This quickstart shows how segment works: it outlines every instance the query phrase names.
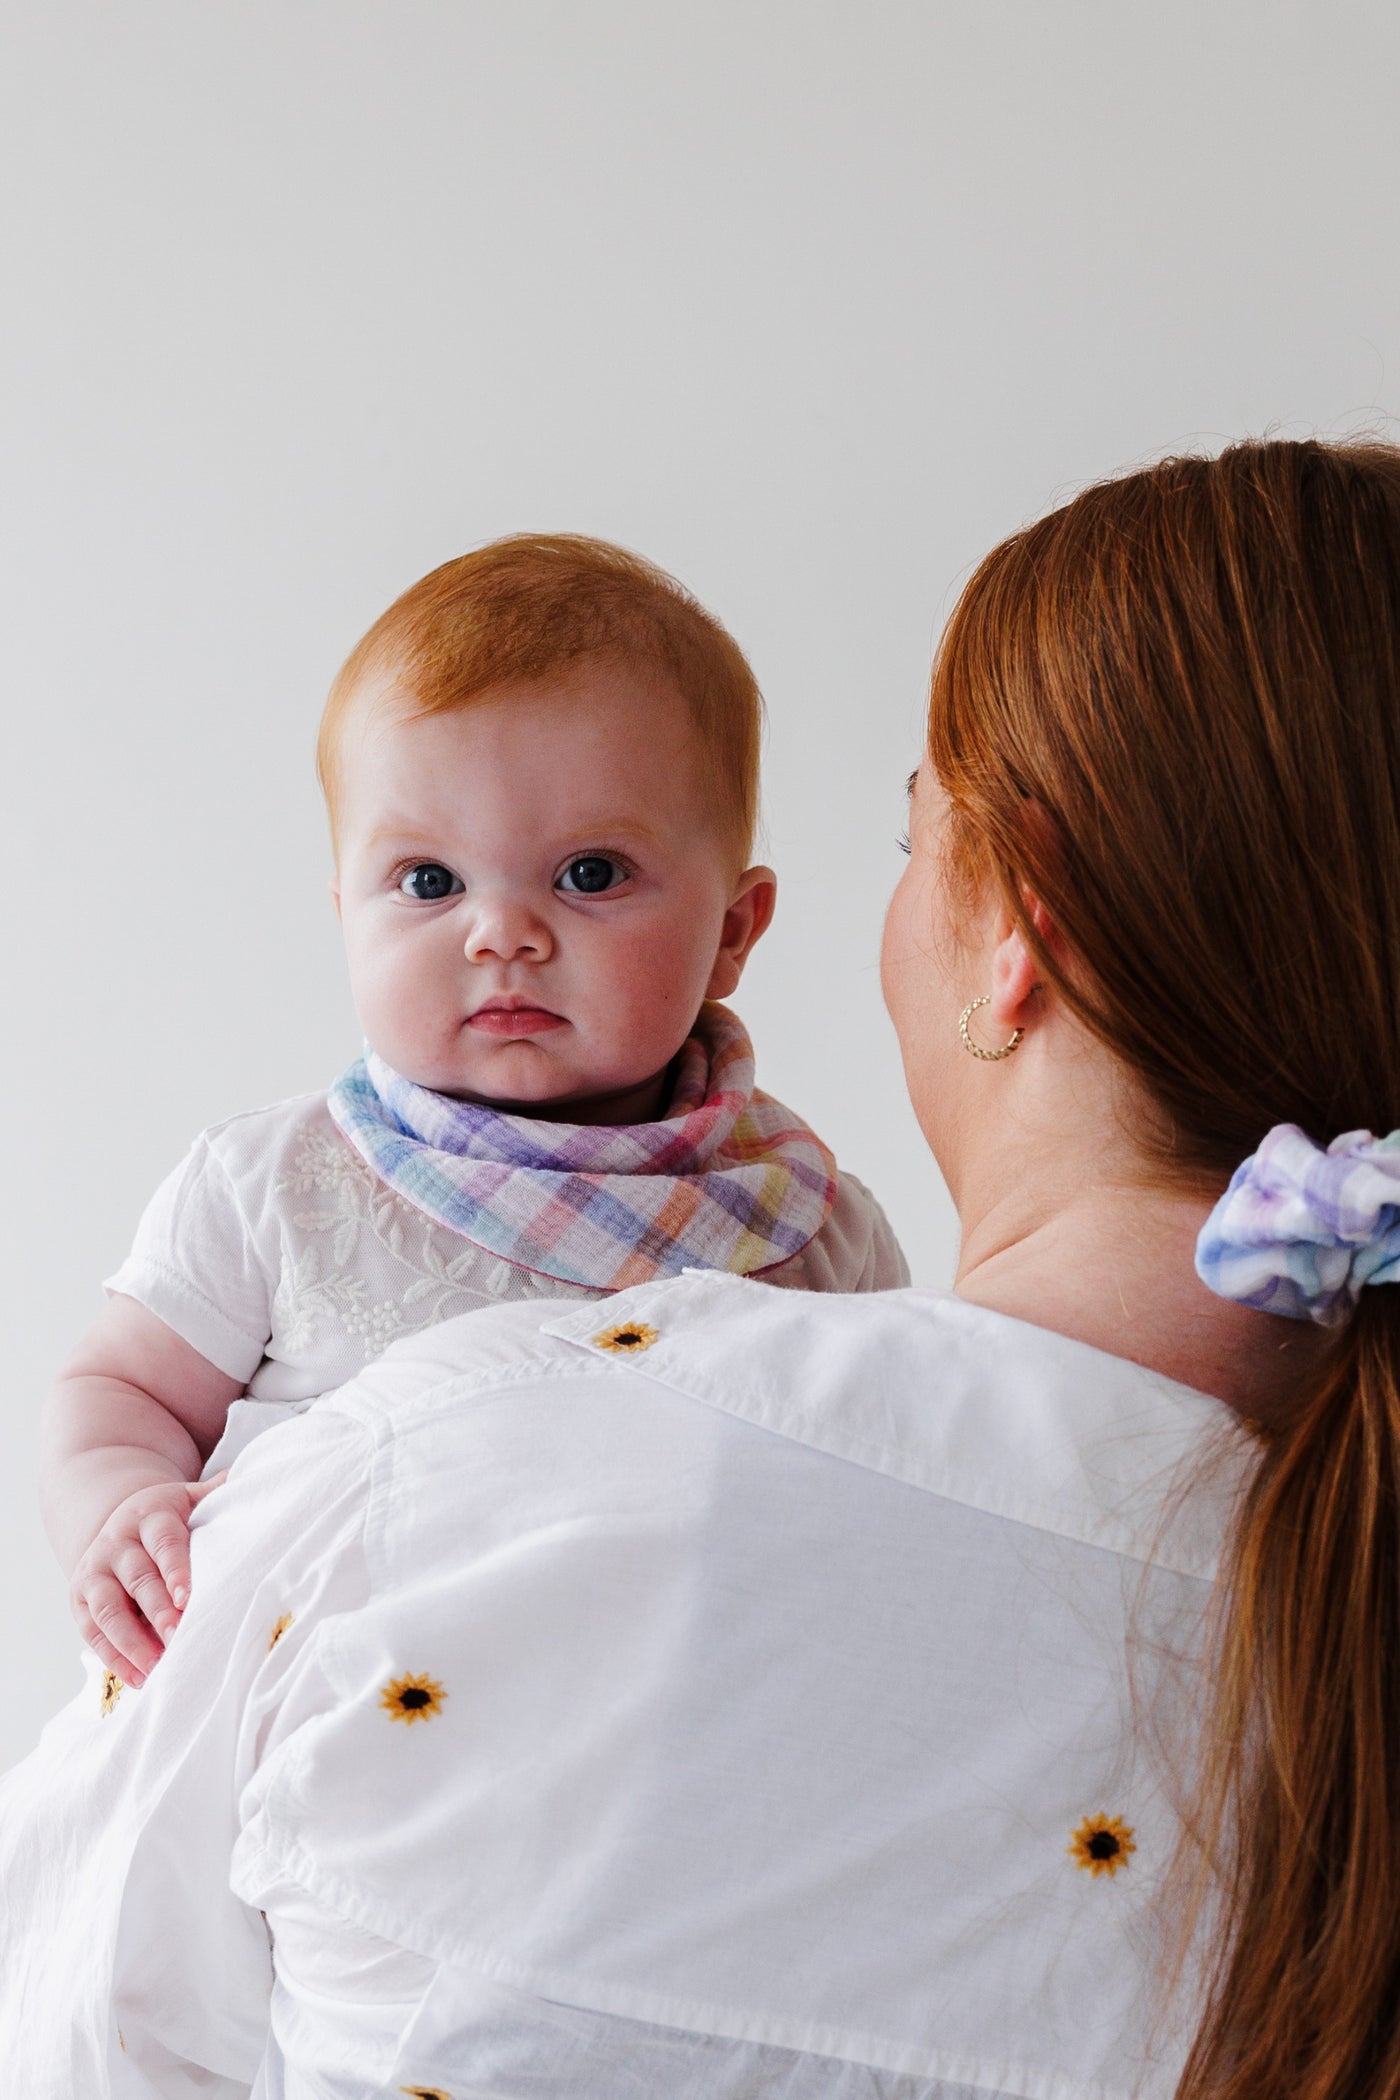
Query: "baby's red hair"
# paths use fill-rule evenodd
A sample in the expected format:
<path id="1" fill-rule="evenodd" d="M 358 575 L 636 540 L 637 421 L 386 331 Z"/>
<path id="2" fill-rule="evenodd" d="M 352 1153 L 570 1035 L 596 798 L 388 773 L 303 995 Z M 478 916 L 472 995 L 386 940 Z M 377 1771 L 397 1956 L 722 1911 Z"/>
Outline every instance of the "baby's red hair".
<path id="1" fill-rule="evenodd" d="M 488 693 L 574 671 L 592 661 L 618 662 L 655 673 L 678 693 L 690 712 L 705 757 L 701 773 L 723 835 L 742 868 L 750 858 L 757 816 L 762 700 L 752 669 L 730 634 L 678 581 L 652 563 L 618 546 L 580 535 L 521 534 L 503 538 L 442 565 L 411 586 L 378 619 L 350 654 L 331 687 L 320 725 L 316 761 L 335 836 L 341 791 L 340 757 L 344 722 L 356 694 L 368 680 L 392 675 L 412 698 L 414 713 L 433 714 L 463 709 Z"/>

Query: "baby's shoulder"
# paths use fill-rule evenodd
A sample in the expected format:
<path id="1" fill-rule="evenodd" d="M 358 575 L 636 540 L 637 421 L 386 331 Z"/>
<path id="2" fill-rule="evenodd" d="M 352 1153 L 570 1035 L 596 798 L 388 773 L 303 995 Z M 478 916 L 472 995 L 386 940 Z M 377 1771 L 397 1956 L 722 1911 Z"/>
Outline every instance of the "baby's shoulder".
<path id="1" fill-rule="evenodd" d="M 832 1209 L 812 1240 L 794 1258 L 762 1274 L 762 1280 L 782 1287 L 837 1294 L 858 1293 L 904 1288 L 911 1281 L 907 1263 L 885 1212 L 871 1191 L 849 1171 L 839 1169 Z"/>
<path id="2" fill-rule="evenodd" d="M 242 1181 L 251 1173 L 263 1178 L 270 1172 L 280 1172 L 300 1160 L 302 1171 L 315 1174 L 319 1159 L 324 1170 L 337 1165 L 347 1150 L 330 1114 L 325 1090 L 299 1094 L 235 1114 L 206 1127 L 195 1141 L 194 1151 L 213 1161 L 236 1181 Z"/>

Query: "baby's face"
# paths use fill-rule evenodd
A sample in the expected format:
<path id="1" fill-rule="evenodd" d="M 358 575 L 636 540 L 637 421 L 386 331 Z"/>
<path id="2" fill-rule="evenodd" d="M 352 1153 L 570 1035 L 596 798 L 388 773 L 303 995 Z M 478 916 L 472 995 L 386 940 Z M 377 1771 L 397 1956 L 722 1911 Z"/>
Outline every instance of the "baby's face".
<path id="1" fill-rule="evenodd" d="M 597 1123 L 645 1120 L 663 1108 L 666 1071 L 706 997 L 727 997 L 773 906 L 773 876 L 756 868 L 737 878 L 701 783 L 703 762 L 686 705 L 670 688 L 624 666 L 587 664 L 570 676 L 515 686 L 452 714 L 414 718 L 411 698 L 388 683 L 360 694 L 345 725 L 337 896 L 356 1007 L 368 1041 L 397 1071 L 429 1089 L 530 1114 Z"/>

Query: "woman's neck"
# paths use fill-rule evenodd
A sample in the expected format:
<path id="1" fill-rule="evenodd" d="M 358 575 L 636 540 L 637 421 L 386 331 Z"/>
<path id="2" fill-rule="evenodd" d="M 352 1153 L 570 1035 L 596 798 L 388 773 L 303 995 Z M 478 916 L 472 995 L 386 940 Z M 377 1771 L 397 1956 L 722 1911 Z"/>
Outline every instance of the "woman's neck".
<path id="1" fill-rule="evenodd" d="M 963 1200 L 964 1234 L 954 1290 L 968 1301 L 1071 1337 L 1217 1397 L 1265 1429 L 1277 1426 L 1289 1411 L 1301 1377 L 1328 1344 L 1328 1334 L 1311 1323 L 1265 1315 L 1217 1297 L 1197 1278 L 1194 1267 L 1195 1240 L 1211 1208 L 1211 1198 L 1108 1183 L 1086 1187 L 1063 1199 L 1023 1183 L 981 1204 Z"/>

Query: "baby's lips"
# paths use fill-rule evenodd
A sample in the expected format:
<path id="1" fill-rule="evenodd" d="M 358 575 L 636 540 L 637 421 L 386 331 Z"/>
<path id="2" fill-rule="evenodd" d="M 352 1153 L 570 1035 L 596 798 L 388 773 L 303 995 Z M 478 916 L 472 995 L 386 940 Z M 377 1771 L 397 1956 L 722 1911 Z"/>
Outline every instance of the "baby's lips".
<path id="1" fill-rule="evenodd" d="M 477 1009 L 467 1017 L 467 1024 L 478 1032 L 509 1038 L 550 1031 L 565 1024 L 564 1017 L 542 1006 L 506 1007 L 486 1005 Z"/>

